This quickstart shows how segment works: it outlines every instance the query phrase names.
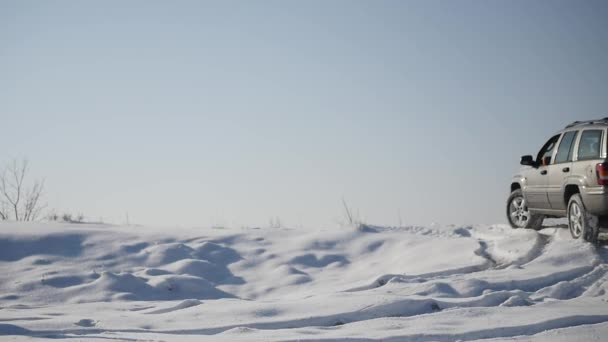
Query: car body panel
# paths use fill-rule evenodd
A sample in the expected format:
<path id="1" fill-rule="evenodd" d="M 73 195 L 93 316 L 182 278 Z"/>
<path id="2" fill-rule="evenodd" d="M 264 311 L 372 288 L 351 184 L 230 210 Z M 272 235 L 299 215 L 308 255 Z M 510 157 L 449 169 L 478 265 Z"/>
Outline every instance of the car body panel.
<path id="1" fill-rule="evenodd" d="M 547 196 L 550 204 L 550 208 L 556 210 L 565 210 L 566 208 L 564 197 L 564 193 L 566 186 L 570 181 L 570 177 L 572 173 L 572 162 L 568 162 L 566 163 L 553 164 L 548 167 L 548 177 Z"/>
<path id="2" fill-rule="evenodd" d="M 522 189 L 528 205 L 529 209 L 550 209 L 550 207 L 547 195 L 548 178 L 546 173 L 548 170 L 548 166 L 542 166 L 540 167 L 527 170 L 525 177 L 527 181 L 525 186 Z"/>

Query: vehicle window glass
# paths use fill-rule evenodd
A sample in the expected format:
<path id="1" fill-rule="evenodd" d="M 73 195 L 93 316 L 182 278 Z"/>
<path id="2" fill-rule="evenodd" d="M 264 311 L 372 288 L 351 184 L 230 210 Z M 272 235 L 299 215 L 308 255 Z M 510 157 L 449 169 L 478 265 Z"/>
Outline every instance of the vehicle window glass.
<path id="1" fill-rule="evenodd" d="M 557 154 L 555 159 L 555 163 L 559 163 L 572 161 L 573 153 L 574 141 L 578 132 L 576 131 L 572 131 L 564 134 L 557 151 Z"/>
<path id="2" fill-rule="evenodd" d="M 579 144 L 578 153 L 578 160 L 598 159 L 600 156 L 600 146 L 602 135 L 602 130 L 586 130 L 582 132 Z"/>
<path id="3" fill-rule="evenodd" d="M 560 136 L 561 135 L 557 135 L 548 140 L 547 142 L 543 147 L 537 156 L 537 163 L 540 165 L 546 165 L 550 164 L 553 151 L 556 144 Z"/>

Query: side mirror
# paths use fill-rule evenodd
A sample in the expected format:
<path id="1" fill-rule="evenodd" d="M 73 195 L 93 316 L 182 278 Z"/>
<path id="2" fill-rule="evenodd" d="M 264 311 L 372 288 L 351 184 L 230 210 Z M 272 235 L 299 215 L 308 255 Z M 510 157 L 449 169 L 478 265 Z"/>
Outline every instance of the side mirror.
<path id="1" fill-rule="evenodd" d="M 532 156 L 530 155 L 524 155 L 526 156 L 522 156 L 521 159 L 520 164 L 522 165 L 535 167 L 536 165 L 536 164 Z"/>

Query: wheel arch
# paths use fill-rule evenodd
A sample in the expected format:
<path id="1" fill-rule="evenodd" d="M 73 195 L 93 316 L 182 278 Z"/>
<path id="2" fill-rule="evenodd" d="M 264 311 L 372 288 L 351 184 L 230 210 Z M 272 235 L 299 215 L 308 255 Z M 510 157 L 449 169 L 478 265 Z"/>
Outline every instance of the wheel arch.
<path id="1" fill-rule="evenodd" d="M 570 183 L 572 184 L 567 184 L 564 188 L 564 198 L 563 196 L 564 203 L 567 209 L 567 207 L 571 197 L 575 194 L 580 194 L 580 189 L 578 184 L 574 184 Z"/>
<path id="2" fill-rule="evenodd" d="M 512 192 L 519 189 L 522 189 L 521 185 L 517 182 L 512 182 L 510 186 L 510 192 Z"/>

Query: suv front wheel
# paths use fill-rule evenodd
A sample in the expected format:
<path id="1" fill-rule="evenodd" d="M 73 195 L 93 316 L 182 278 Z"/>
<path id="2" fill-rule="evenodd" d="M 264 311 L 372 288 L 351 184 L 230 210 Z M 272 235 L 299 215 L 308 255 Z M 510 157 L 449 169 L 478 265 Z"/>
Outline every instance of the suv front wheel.
<path id="1" fill-rule="evenodd" d="M 522 189 L 517 189 L 512 192 L 507 201 L 507 208 L 506 208 L 508 220 L 512 228 L 530 228 L 538 230 L 542 228 L 542 223 L 544 219 L 544 215 L 532 214 L 529 210 L 526 201 L 521 190 Z"/>
<path id="2" fill-rule="evenodd" d="M 582 235 L 584 240 L 593 243 L 597 243 L 599 232 L 598 218 L 590 213 L 586 210 L 580 194 L 574 194 L 570 199 L 568 205 L 568 224 L 571 235 L 575 239 L 579 239 Z"/>

